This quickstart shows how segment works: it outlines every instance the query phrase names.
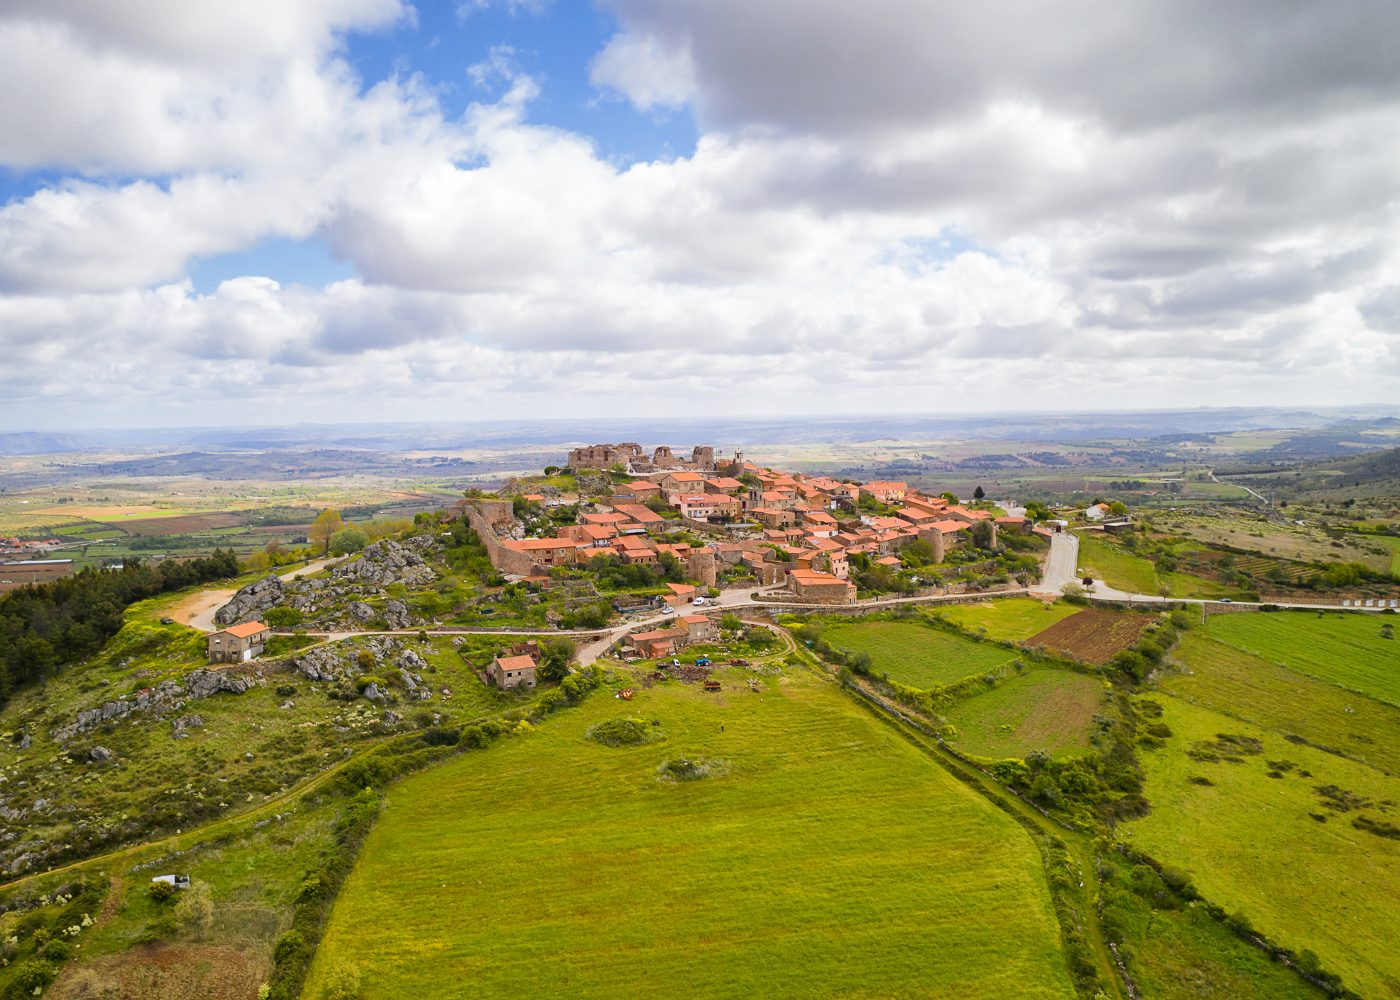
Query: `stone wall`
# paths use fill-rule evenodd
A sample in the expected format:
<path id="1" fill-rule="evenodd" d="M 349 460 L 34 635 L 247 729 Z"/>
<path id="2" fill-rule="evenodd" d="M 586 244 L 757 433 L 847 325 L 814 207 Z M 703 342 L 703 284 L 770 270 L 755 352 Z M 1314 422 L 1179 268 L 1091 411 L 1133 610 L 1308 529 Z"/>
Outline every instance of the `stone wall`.
<path id="1" fill-rule="evenodd" d="M 514 522 L 511 503 L 499 500 L 478 500 L 467 504 L 466 513 L 469 523 L 480 539 L 493 566 L 502 573 L 523 576 L 528 575 L 536 563 L 527 553 L 515 551 L 502 545 L 498 533 L 500 527 Z"/>

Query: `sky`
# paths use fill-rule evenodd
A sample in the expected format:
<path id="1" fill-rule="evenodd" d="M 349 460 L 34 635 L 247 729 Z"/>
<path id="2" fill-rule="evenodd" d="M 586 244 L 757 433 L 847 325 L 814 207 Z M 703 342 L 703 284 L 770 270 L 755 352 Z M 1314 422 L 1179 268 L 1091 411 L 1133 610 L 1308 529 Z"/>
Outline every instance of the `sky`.
<path id="1" fill-rule="evenodd" d="M 0 398 L 0 429 L 589 417 L 691 417 L 1394 403 L 1400 397 L 1400 5 L 1390 0 L 1060 0 L 1056 3 L 920 0 L 420 0 L 5 0 L 0 5 Z"/>

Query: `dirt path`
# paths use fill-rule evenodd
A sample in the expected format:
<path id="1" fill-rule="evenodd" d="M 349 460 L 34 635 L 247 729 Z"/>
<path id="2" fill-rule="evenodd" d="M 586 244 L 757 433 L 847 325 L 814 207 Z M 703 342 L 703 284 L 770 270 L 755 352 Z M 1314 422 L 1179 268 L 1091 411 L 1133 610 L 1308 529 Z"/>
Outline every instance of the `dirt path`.
<path id="1" fill-rule="evenodd" d="M 170 608 L 166 614 L 178 622 L 208 633 L 217 630 L 212 618 L 215 612 L 232 598 L 237 590 L 231 589 L 204 590 L 188 596 Z M 313 562 L 279 575 L 279 580 L 288 581 L 300 575 L 308 575 L 319 571 L 337 561 L 334 557 Z"/>

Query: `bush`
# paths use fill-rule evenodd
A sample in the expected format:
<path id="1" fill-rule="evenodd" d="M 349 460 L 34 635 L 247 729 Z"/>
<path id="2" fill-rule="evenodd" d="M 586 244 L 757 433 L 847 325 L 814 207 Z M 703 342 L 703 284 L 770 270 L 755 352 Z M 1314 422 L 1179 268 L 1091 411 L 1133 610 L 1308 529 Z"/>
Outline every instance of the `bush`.
<path id="1" fill-rule="evenodd" d="M 274 628 L 293 628 L 302 623 L 303 619 L 303 614 L 292 607 L 280 606 L 271 609 L 263 616 L 265 623 Z"/>
<path id="2" fill-rule="evenodd" d="M 329 546 L 331 554 L 341 556 L 356 552 L 362 551 L 369 543 L 368 535 L 362 530 L 351 526 L 336 532 L 330 539 Z"/>
<path id="3" fill-rule="evenodd" d="M 175 886 L 167 882 L 153 882 L 146 891 L 152 901 L 158 904 L 165 904 L 172 900 L 178 891 Z"/>
<path id="4" fill-rule="evenodd" d="M 357 1000 L 361 995 L 361 976 L 359 968 L 352 964 L 342 962 L 337 964 L 328 975 L 321 994 L 323 1000 Z"/>
<path id="5" fill-rule="evenodd" d="M 657 729 L 640 719 L 624 717 L 619 717 L 594 724 L 586 732 L 586 736 L 604 745 L 612 747 L 634 746 L 660 739 L 661 735 Z"/>

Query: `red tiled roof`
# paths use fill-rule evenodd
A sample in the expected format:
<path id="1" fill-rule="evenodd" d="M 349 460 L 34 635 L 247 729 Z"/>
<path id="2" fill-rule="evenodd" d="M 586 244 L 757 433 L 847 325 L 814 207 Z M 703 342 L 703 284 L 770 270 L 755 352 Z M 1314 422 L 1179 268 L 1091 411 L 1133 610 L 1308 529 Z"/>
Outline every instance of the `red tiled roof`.
<path id="1" fill-rule="evenodd" d="M 246 623 L 234 625 L 223 630 L 224 633 L 240 638 L 248 638 L 269 630 L 269 626 L 259 620 Z"/>

